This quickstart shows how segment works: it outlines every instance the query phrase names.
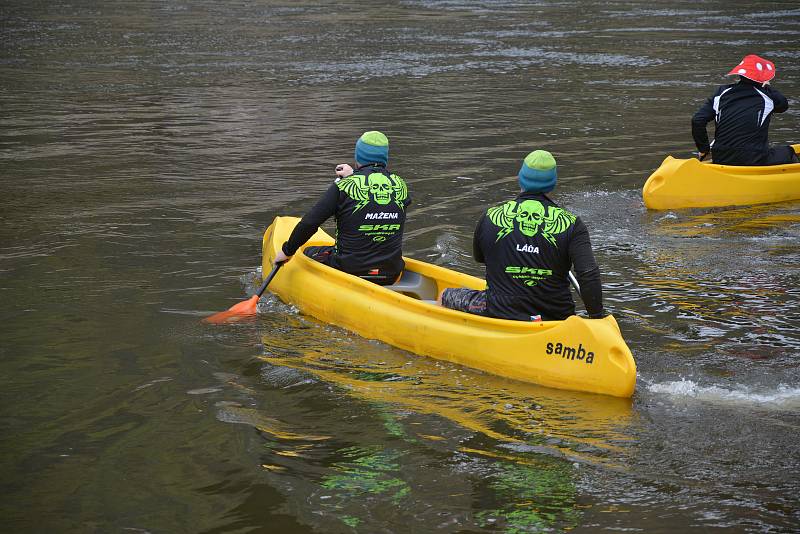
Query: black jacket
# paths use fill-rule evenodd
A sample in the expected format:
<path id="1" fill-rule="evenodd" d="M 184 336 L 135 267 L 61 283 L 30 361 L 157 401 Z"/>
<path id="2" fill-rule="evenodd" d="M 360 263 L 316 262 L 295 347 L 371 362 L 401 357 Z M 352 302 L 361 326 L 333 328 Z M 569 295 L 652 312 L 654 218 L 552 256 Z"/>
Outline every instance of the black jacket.
<path id="1" fill-rule="evenodd" d="M 379 269 L 380 274 L 392 278 L 400 274 L 404 266 L 402 255 L 402 241 L 407 208 L 412 201 L 404 180 L 381 165 L 367 165 L 358 168 L 350 177 L 339 179 L 331 185 L 314 207 L 303 216 L 282 248 L 286 255 L 293 255 L 331 215 L 336 217 L 336 243 L 333 255 L 329 264 L 338 269 L 356 275 L 365 275 L 374 269 Z"/>
<path id="2" fill-rule="evenodd" d="M 714 163 L 733 165 L 766 165 L 769 151 L 768 130 L 772 113 L 782 113 L 788 109 L 788 101 L 780 92 L 768 86 L 764 87 L 743 77 L 738 83 L 721 86 L 701 107 L 692 118 L 692 132 L 695 143 L 700 152 L 707 152 L 711 150 Z M 715 119 L 715 140 L 710 144 L 706 130 L 706 124 Z"/>
<path id="3" fill-rule="evenodd" d="M 486 264 L 487 294 L 487 312 L 489 316 L 519 320 L 530 320 L 533 315 L 541 315 L 543 320 L 562 320 L 576 312 L 567 274 L 573 264 L 582 290 L 583 299 L 590 317 L 603 317 L 602 292 L 599 269 L 592 252 L 588 231 L 582 221 L 571 213 L 560 208 L 545 195 L 538 193 L 522 193 L 516 199 L 491 208 L 481 217 L 474 234 L 473 248 L 476 261 Z"/>

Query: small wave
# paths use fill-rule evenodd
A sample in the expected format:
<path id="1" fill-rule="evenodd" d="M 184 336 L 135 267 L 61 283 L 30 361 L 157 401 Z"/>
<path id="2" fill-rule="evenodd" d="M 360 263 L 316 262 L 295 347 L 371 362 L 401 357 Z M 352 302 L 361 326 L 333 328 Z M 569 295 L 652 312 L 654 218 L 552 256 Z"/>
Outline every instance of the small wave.
<path id="1" fill-rule="evenodd" d="M 656 66 L 668 63 L 667 60 L 642 56 L 632 56 L 621 54 L 591 53 L 568 52 L 538 48 L 522 48 L 514 47 L 498 50 L 477 51 L 474 55 L 480 57 L 494 56 L 499 57 L 508 57 L 518 59 L 526 59 L 535 64 L 552 63 L 559 64 L 600 65 L 610 67 L 619 67 L 628 66 L 641 67 Z"/>
<path id="2" fill-rule="evenodd" d="M 694 399 L 700 401 L 736 404 L 757 405 L 782 409 L 800 409 L 800 388 L 792 387 L 782 384 L 773 390 L 764 390 L 758 391 L 753 388 L 745 386 L 740 386 L 734 389 L 717 386 L 706 386 L 698 384 L 693 381 L 682 379 L 683 380 L 648 385 L 648 389 L 654 393 L 663 393 L 674 397 Z"/>
<path id="3" fill-rule="evenodd" d="M 768 57 L 776 57 L 796 59 L 800 58 L 800 51 L 796 50 L 772 50 L 764 53 L 764 55 Z"/>
<path id="4" fill-rule="evenodd" d="M 436 241 L 435 248 L 439 255 L 436 259 L 436 263 L 442 263 L 450 265 L 459 265 L 465 258 L 469 260 L 470 256 L 459 246 L 459 241 L 457 237 L 449 233 L 445 233 L 437 237 Z"/>
<path id="5" fill-rule="evenodd" d="M 707 87 L 708 83 L 683 80 L 639 79 L 625 79 L 623 80 L 591 80 L 584 82 L 587 85 L 610 85 L 636 87 L 663 87 L 667 86 L 700 88 Z"/>
<path id="6" fill-rule="evenodd" d="M 762 18 L 770 18 L 789 19 L 792 17 L 800 16 L 800 9 L 792 9 L 788 10 L 780 10 L 764 12 L 758 12 L 747 14 L 742 18 L 749 18 L 753 19 Z"/>

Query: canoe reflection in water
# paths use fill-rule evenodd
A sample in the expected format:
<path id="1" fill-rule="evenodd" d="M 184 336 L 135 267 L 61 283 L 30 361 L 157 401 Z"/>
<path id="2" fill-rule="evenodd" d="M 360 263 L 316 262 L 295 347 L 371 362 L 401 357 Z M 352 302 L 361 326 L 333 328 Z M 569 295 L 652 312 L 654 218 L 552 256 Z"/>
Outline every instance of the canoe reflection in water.
<path id="1" fill-rule="evenodd" d="M 631 419 L 631 400 L 601 395 L 564 391 L 508 379 L 415 355 L 378 343 L 361 339 L 338 329 L 336 348 L 324 345 L 308 346 L 309 328 L 285 329 L 280 335 L 270 334 L 262 337 L 265 353 L 261 358 L 266 365 L 300 370 L 338 387 L 361 400 L 395 406 L 422 414 L 444 417 L 465 428 L 495 440 L 514 445 L 511 449 L 530 451 L 539 450 L 555 456 L 593 463 L 605 463 L 605 453 L 620 450 L 615 444 L 630 439 L 625 432 Z M 331 336 L 331 328 L 311 318 L 296 317 L 293 322 L 302 322 L 325 333 L 320 339 Z"/>
<path id="2" fill-rule="evenodd" d="M 380 516 L 404 514 L 415 509 L 421 518 L 440 520 L 452 512 L 461 526 L 496 527 L 526 531 L 548 528 L 566 529 L 579 524 L 576 481 L 580 467 L 625 470 L 632 420 L 631 400 L 601 395 L 563 391 L 515 381 L 419 356 L 359 337 L 307 317 L 289 315 L 265 320 L 259 370 L 266 390 L 275 390 L 266 416 L 257 409 L 232 405 L 220 406 L 220 419 L 254 426 L 265 441 L 260 464 L 277 485 L 305 491 L 293 505 L 343 522 L 350 527 L 380 524 Z M 344 410 L 354 422 L 351 428 L 341 428 L 342 413 L 333 415 L 326 410 Z M 476 499 L 485 504 L 473 515 L 468 513 Z M 315 401 L 297 401 L 313 394 Z"/>

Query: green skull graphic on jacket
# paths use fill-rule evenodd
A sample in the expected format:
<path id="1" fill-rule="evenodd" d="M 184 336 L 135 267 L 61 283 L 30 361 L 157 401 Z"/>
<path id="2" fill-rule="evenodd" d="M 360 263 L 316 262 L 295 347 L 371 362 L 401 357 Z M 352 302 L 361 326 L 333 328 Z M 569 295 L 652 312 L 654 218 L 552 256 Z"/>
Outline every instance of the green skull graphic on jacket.
<path id="1" fill-rule="evenodd" d="M 374 172 L 367 175 L 363 174 L 355 174 L 337 182 L 337 187 L 349 197 L 358 203 L 354 211 L 358 211 L 370 201 L 370 194 L 373 201 L 379 205 L 388 205 L 394 196 L 395 204 L 402 210 L 408 194 L 408 189 L 403 179 L 393 173 L 388 175 L 378 172 Z"/>
<path id="2" fill-rule="evenodd" d="M 576 216 L 552 204 L 546 208 L 539 200 L 525 199 L 520 202 L 514 201 L 509 201 L 501 205 L 488 209 L 487 215 L 493 224 L 500 229 L 497 234 L 497 241 L 509 235 L 514 229 L 514 222 L 518 224 L 518 229 L 524 236 L 533 237 L 540 233 L 540 228 L 544 224 L 541 234 L 550 244 L 557 247 L 555 235 L 563 233 L 575 222 Z"/>

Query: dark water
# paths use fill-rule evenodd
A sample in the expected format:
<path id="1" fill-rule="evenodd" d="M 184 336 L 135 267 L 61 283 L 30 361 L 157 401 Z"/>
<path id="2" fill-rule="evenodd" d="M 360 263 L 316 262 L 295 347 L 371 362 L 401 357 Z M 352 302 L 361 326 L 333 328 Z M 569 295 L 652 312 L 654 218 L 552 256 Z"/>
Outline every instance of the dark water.
<path id="1" fill-rule="evenodd" d="M 800 204 L 673 212 L 646 212 L 640 187 L 664 156 L 690 154 L 689 117 L 743 55 L 757 52 L 778 64 L 775 86 L 789 96 L 792 110 L 773 119 L 772 141 L 800 143 L 800 10 L 794 2 L 521 2 L 517 1 L 291 2 L 62 2 L 9 0 L 0 5 L 0 492 L 0 527 L 7 532 L 515 532 L 561 531 L 788 532 L 800 529 L 800 311 Z M 473 224 L 486 205 L 513 196 L 519 162 L 531 149 L 548 148 L 560 162 L 556 199 L 586 220 L 603 271 L 607 307 L 616 315 L 639 366 L 637 392 L 631 401 L 539 388 L 416 356 L 312 320 L 269 297 L 256 321 L 223 327 L 202 326 L 197 319 L 241 300 L 253 286 L 263 231 L 275 215 L 301 215 L 330 181 L 332 165 L 351 159 L 355 138 L 367 129 L 381 129 L 390 137 L 393 169 L 406 178 L 415 195 L 406 254 L 480 275 L 469 255 Z"/>

